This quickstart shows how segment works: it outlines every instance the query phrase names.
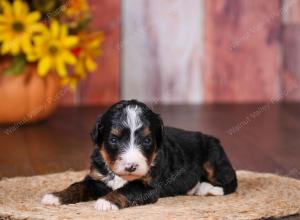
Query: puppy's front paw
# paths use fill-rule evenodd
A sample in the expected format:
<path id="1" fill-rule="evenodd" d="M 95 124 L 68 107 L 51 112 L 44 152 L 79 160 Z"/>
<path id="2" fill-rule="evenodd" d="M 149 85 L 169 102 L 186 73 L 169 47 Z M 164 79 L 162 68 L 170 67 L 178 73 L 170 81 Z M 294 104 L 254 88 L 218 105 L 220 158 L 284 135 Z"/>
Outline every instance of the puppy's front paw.
<path id="1" fill-rule="evenodd" d="M 105 199 L 101 199 L 101 198 L 97 200 L 95 204 L 95 209 L 99 211 L 105 211 L 114 210 L 118 210 L 119 208 L 114 204 Z"/>
<path id="2" fill-rule="evenodd" d="M 60 202 L 58 197 L 52 194 L 47 194 L 45 195 L 44 195 L 41 201 L 42 204 L 49 205 L 56 205 L 54 206 L 60 205 Z"/>

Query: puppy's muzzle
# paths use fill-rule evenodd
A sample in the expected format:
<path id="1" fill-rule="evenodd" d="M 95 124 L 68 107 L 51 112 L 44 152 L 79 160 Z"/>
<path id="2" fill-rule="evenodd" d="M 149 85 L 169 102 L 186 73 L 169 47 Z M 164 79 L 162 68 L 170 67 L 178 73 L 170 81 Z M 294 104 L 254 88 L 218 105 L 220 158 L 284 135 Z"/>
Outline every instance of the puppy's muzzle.
<path id="1" fill-rule="evenodd" d="M 132 173 L 133 172 L 138 168 L 138 164 L 134 163 L 128 163 L 130 164 L 126 164 L 125 167 L 125 171 Z"/>

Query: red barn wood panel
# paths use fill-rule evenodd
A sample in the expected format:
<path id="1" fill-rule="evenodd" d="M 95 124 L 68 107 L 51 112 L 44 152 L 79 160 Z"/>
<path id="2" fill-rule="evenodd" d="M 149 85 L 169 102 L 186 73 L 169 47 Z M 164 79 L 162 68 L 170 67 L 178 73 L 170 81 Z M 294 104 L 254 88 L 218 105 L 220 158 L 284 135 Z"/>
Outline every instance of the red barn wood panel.
<path id="1" fill-rule="evenodd" d="M 300 85 L 299 87 L 300 79 L 300 61 L 299 63 L 300 57 L 300 24 L 298 25 L 286 25 L 284 29 L 283 40 L 284 63 L 282 82 L 283 94 L 283 100 L 292 101 L 300 101 Z"/>
<path id="2" fill-rule="evenodd" d="M 286 24 L 299 24 L 300 22 L 300 1 L 298 0 L 282 0 L 282 14 L 283 22 Z"/>
<path id="3" fill-rule="evenodd" d="M 63 97 L 62 103 L 65 104 L 109 104 L 119 100 L 119 90 L 120 78 L 119 71 L 120 67 L 119 58 L 120 51 L 118 46 L 120 41 L 120 0 L 91 0 L 89 1 L 92 13 L 92 25 L 94 29 L 103 31 L 105 38 L 105 40 L 102 46 L 103 52 L 103 56 L 98 59 L 98 67 L 95 73 L 91 74 L 86 80 L 82 82 L 76 94 L 73 94 L 69 92 Z"/>
<path id="4" fill-rule="evenodd" d="M 282 86 L 283 90 L 282 94 L 283 100 L 288 101 L 300 101 L 300 88 L 299 84 L 300 80 L 300 61 L 299 63 L 300 55 L 300 0 L 283 0 L 283 6 L 284 11 L 283 16 L 284 27 L 283 32 L 283 54 L 284 64 L 282 74 Z"/>
<path id="5" fill-rule="evenodd" d="M 208 102 L 255 102 L 270 101 L 270 99 L 280 97 L 280 76 L 281 65 L 280 36 L 281 28 L 280 0 L 274 0 L 265 1 L 257 0 L 205 0 L 205 7 L 206 12 L 205 23 L 205 64 L 204 70 L 204 99 Z"/>

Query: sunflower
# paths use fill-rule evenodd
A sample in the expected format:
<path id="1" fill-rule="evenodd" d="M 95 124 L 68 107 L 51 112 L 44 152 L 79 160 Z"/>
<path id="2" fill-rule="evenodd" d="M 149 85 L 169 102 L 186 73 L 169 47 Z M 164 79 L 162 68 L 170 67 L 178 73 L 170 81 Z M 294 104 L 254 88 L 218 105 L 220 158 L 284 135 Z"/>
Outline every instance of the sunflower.
<path id="1" fill-rule="evenodd" d="M 56 20 L 53 20 L 50 25 L 49 29 L 45 29 L 42 33 L 34 38 L 34 42 L 35 48 L 34 53 L 31 54 L 30 58 L 31 60 L 38 59 L 38 71 L 39 75 L 44 76 L 51 70 L 56 70 L 59 76 L 63 77 L 67 77 L 67 69 L 66 64 L 74 65 L 76 62 L 76 58 L 70 50 L 76 45 L 78 41 L 78 37 L 74 36 L 68 35 L 68 29 L 66 25 L 62 25 L 60 26 Z"/>
<path id="2" fill-rule="evenodd" d="M 97 66 L 96 62 L 94 61 L 96 57 L 102 54 L 100 47 L 104 39 L 102 32 L 85 32 L 80 34 L 79 35 L 79 40 L 78 47 L 73 50 L 73 53 L 77 55 L 77 61 L 74 67 L 74 70 L 76 74 L 84 78 L 87 72 L 94 72 Z"/>
<path id="3" fill-rule="evenodd" d="M 24 2 L 20 0 L 16 0 L 11 4 L 6 0 L 0 0 L 0 6 L 2 11 L 0 15 L 0 42 L 2 42 L 1 49 L 1 54 L 6 54 L 10 53 L 16 55 L 23 51 L 26 54 L 32 50 L 32 45 L 31 41 L 33 34 L 43 31 L 44 25 L 38 22 L 41 16 L 40 12 L 37 11 L 33 12 L 29 12 L 28 5 Z"/>

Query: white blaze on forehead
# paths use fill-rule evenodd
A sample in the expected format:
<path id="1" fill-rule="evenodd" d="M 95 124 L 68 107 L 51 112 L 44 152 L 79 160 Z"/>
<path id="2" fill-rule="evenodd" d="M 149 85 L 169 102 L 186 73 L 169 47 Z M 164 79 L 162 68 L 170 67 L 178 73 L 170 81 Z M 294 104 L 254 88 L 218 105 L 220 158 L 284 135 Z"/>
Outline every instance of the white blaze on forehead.
<path id="1" fill-rule="evenodd" d="M 125 111 L 126 111 L 126 119 L 125 126 L 129 128 L 130 130 L 130 144 L 131 146 L 134 145 L 135 139 L 134 134 L 137 129 L 141 128 L 142 124 L 140 117 L 141 111 L 141 109 L 137 106 L 128 106 Z"/>
<path id="2" fill-rule="evenodd" d="M 130 130 L 130 135 L 128 145 L 122 154 L 120 155 L 122 159 L 116 161 L 116 165 L 117 169 L 119 172 L 123 172 L 125 168 L 126 165 L 130 163 L 136 163 L 138 166 L 135 172 L 133 172 L 137 175 L 143 175 L 147 173 L 148 169 L 147 160 L 141 151 L 141 149 L 136 142 L 135 136 L 135 132 L 142 127 L 142 122 L 140 116 L 142 112 L 139 106 L 129 106 L 125 108 L 126 116 L 126 121 L 124 122 L 124 126 Z"/>
<path id="3" fill-rule="evenodd" d="M 133 107 L 129 106 L 126 109 L 126 115 L 127 113 L 126 122 L 126 127 L 128 127 L 130 131 L 130 137 L 129 142 L 128 151 L 131 151 L 138 146 L 135 146 L 135 131 L 142 127 L 142 123 L 140 118 L 141 110 L 138 106 Z"/>

